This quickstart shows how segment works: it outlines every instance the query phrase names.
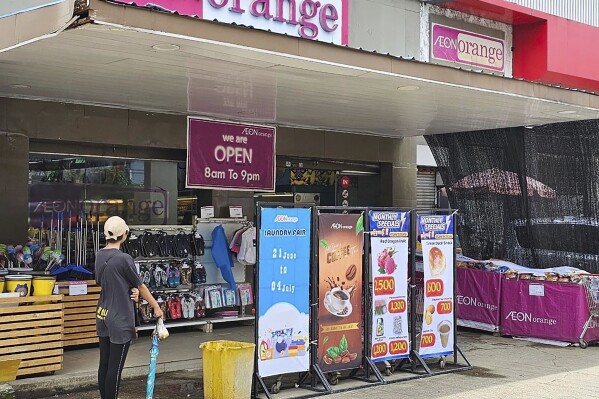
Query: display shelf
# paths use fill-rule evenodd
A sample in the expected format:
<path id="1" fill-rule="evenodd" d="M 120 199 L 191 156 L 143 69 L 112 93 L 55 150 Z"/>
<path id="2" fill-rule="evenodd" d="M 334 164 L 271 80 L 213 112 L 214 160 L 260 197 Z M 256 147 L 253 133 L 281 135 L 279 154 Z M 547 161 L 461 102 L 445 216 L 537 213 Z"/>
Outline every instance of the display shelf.
<path id="1" fill-rule="evenodd" d="M 133 258 L 134 262 L 145 263 L 157 263 L 176 262 L 180 262 L 193 260 L 194 256 L 192 255 L 187 256 L 189 257 L 163 257 L 156 255 L 158 256 L 150 257 L 141 257 Z"/>
<path id="2" fill-rule="evenodd" d="M 149 288 L 149 291 L 153 294 L 173 294 L 182 293 L 182 294 L 191 292 L 192 289 L 188 287 L 184 287 L 186 288 Z"/>
<path id="3" fill-rule="evenodd" d="M 175 321 L 167 321 L 164 323 L 167 329 L 172 328 L 198 326 L 209 324 L 213 324 L 229 322 L 234 322 L 255 320 L 255 316 L 236 316 L 232 317 L 208 318 L 196 319 L 192 319 L 184 320 L 180 319 Z M 155 327 L 155 323 L 151 322 L 149 323 L 145 323 L 138 327 L 138 331 L 144 331 L 153 330 Z"/>
<path id="4" fill-rule="evenodd" d="M 96 332 L 96 308 L 99 297 L 100 297 L 101 287 L 97 286 L 94 280 L 86 280 L 87 285 L 87 294 L 70 296 L 68 289 L 68 282 L 61 282 L 57 283 L 59 293 L 63 294 L 64 312 L 64 326 L 63 343 L 64 347 L 70 347 L 89 344 L 94 344 L 99 342 Z"/>
<path id="5" fill-rule="evenodd" d="M 48 296 L 9 298 L 0 298 L 0 361 L 13 360 L 20 360 L 17 376 L 54 372 L 62 369 L 63 361 L 63 327 L 64 319 L 62 295 L 52 295 Z"/>
<path id="6" fill-rule="evenodd" d="M 235 316 L 229 317 L 211 318 L 207 318 L 208 322 L 213 324 L 220 323 L 229 322 L 244 321 L 255 320 L 255 316 L 249 316 L 245 315 L 247 316 Z"/>

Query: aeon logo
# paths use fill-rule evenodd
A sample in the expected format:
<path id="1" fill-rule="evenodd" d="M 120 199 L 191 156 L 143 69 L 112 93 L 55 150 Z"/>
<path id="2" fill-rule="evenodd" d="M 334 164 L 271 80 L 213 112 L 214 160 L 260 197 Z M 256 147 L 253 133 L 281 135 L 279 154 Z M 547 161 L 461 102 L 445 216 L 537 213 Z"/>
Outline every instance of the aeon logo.
<path id="1" fill-rule="evenodd" d="M 520 322 L 527 322 L 532 323 L 543 324 L 551 326 L 557 325 L 558 321 L 552 318 L 534 317 L 531 313 L 512 311 L 505 317 L 506 320 L 510 320 Z"/>
<path id="2" fill-rule="evenodd" d="M 242 134 L 245 135 L 249 136 L 268 137 L 268 138 L 272 137 L 272 133 L 270 132 L 265 132 L 258 130 L 260 129 L 252 128 L 245 128 L 242 130 Z"/>
<path id="3" fill-rule="evenodd" d="M 299 217 L 293 217 L 286 215 L 277 215 L 274 221 L 274 222 L 279 223 L 297 223 L 299 219 L 297 218 Z"/>
<path id="4" fill-rule="evenodd" d="M 485 303 L 478 299 L 474 297 L 458 295 L 456 299 L 457 299 L 458 304 L 462 305 L 482 308 L 487 309 L 494 311 L 498 309 L 498 306 L 493 304 Z"/>
<path id="5" fill-rule="evenodd" d="M 347 226 L 340 223 L 332 223 L 331 225 L 331 229 L 338 230 L 349 230 L 353 229 L 353 226 L 349 225 Z"/>
<path id="6" fill-rule="evenodd" d="M 525 321 L 532 322 L 532 315 L 529 313 L 511 311 L 505 318 L 506 320 L 510 319 L 514 321 L 520 321 L 524 322 Z"/>

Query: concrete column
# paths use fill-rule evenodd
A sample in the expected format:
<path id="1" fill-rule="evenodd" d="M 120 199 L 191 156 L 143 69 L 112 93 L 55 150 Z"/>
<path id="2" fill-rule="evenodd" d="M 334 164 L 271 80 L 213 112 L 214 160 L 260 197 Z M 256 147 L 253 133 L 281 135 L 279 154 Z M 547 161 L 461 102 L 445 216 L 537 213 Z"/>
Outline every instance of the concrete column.
<path id="1" fill-rule="evenodd" d="M 394 160 L 391 171 L 392 177 L 392 206 L 416 208 L 416 195 L 417 163 L 417 137 L 407 137 L 395 142 Z"/>
<path id="2" fill-rule="evenodd" d="M 28 222 L 28 207 L 29 203 L 28 186 L 29 158 L 29 138 L 22 134 L 0 132 L 0 243 L 24 244 L 27 238 Z"/>
<path id="3" fill-rule="evenodd" d="M 167 212 L 168 217 L 165 222 L 170 225 L 177 224 L 177 195 L 178 191 L 177 180 L 177 163 L 171 162 L 152 161 L 146 163 L 151 172 L 150 175 L 150 188 L 160 188 L 169 193 L 169 197 L 165 200 L 164 196 L 160 194 L 151 194 L 150 196 L 153 203 L 160 203 L 164 202 L 164 210 L 158 210 L 152 213 L 151 224 L 159 224 L 164 223 L 165 219 L 163 212 Z"/>

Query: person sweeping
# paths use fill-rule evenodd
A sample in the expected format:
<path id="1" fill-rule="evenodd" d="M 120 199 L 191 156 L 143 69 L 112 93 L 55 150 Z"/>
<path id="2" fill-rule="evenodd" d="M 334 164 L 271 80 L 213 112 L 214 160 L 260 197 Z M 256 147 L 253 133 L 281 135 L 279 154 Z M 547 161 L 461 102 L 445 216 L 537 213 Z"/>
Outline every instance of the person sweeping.
<path id="1" fill-rule="evenodd" d="M 136 337 L 134 300 L 136 302 L 140 294 L 149 304 L 153 308 L 155 317 L 160 320 L 163 316 L 163 311 L 141 279 L 136 270 L 132 257 L 119 249 L 128 237 L 129 229 L 125 221 L 116 215 L 108 219 L 103 227 L 106 239 L 106 246 L 97 252 L 95 264 L 96 276 L 96 283 L 102 288 L 96 311 L 96 329 L 100 345 L 100 358 L 98 372 L 98 382 L 101 399 L 117 399 L 123 369 L 131 341 Z"/>

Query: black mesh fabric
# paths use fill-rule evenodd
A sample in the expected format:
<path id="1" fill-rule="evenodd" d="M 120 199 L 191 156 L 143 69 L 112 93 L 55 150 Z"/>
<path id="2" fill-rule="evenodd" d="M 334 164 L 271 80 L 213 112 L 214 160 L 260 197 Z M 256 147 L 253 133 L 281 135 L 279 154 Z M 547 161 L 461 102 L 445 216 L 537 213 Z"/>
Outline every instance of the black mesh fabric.
<path id="1" fill-rule="evenodd" d="M 537 268 L 572 266 L 594 273 L 599 273 L 599 226 L 598 222 L 599 204 L 599 120 L 562 123 L 530 128 L 516 128 L 426 136 L 427 141 L 437 162 L 452 207 L 460 210 L 458 231 L 465 255 L 480 259 L 496 258 L 509 260 L 525 266 Z"/>

